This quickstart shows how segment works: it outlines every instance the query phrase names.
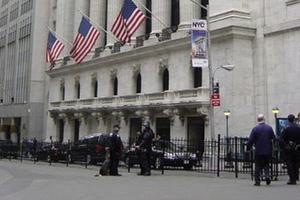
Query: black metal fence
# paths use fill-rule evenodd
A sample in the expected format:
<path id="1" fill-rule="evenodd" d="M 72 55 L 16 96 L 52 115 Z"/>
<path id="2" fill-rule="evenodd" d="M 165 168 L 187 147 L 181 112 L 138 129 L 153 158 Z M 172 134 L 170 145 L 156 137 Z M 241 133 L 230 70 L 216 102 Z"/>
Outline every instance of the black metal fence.
<path id="1" fill-rule="evenodd" d="M 254 170 L 254 151 L 247 151 L 246 146 L 247 138 L 241 138 L 237 137 L 231 138 L 221 138 L 220 134 L 216 140 L 192 141 L 184 139 L 158 140 L 153 141 L 153 146 L 152 150 L 151 163 L 153 169 L 160 170 L 162 174 L 167 170 L 188 170 L 197 173 L 209 173 L 219 176 L 223 173 L 230 173 L 237 177 L 241 174 L 249 174 L 253 176 Z M 58 162 L 65 163 L 67 167 L 71 163 L 84 165 L 86 167 L 89 165 L 101 165 L 105 158 L 105 147 L 96 141 L 87 142 L 65 143 L 58 143 L 52 142 L 50 143 L 40 142 L 25 141 L 20 144 L 15 144 L 10 142 L 0 143 L 0 159 L 17 159 L 21 161 L 26 160 L 30 160 L 37 163 L 41 161 L 48 162 L 50 166 L 54 162 Z M 274 180 L 279 176 L 287 174 L 285 165 L 283 159 L 282 153 L 279 148 L 278 142 L 274 141 L 273 153 L 271 163 L 271 172 Z M 131 168 L 139 166 L 139 159 L 138 154 L 134 147 L 133 140 L 128 144 L 124 144 L 124 149 L 123 154 L 120 159 L 128 169 L 129 173 Z"/>

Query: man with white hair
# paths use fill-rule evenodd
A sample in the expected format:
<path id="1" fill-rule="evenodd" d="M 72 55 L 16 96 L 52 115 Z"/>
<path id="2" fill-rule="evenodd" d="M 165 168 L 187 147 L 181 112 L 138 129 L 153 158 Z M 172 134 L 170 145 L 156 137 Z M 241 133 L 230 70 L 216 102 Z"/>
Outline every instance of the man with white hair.
<path id="1" fill-rule="evenodd" d="M 270 126 L 265 123 L 265 119 L 263 114 L 259 114 L 257 118 L 258 124 L 258 125 L 253 128 L 248 141 L 247 145 L 247 149 L 250 150 L 253 145 L 255 146 L 255 186 L 260 186 L 261 175 L 262 169 L 264 169 L 265 175 L 266 184 L 270 186 L 271 180 L 269 174 L 269 166 L 270 160 L 272 156 L 272 140 L 275 139 L 275 135 L 273 130 L 271 126 Z"/>

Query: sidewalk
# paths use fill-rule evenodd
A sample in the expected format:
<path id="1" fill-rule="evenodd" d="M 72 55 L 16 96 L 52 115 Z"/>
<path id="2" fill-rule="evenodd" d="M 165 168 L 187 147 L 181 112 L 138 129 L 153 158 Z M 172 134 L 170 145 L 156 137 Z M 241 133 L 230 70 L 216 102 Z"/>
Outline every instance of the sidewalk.
<path id="1" fill-rule="evenodd" d="M 248 179 L 221 178 L 213 177 L 206 177 L 189 173 L 172 172 L 162 176 L 159 172 L 153 172 L 153 176 L 149 177 L 143 177 L 137 176 L 134 172 L 128 173 L 123 169 L 119 170 L 123 176 L 119 177 L 94 177 L 94 174 L 98 171 L 96 167 L 87 169 L 73 167 L 67 168 L 64 166 L 50 166 L 42 164 L 33 165 L 32 163 L 25 163 L 4 161 L 0 161 L 0 194 L 1 200 L 49 200 L 72 199 L 97 200 L 101 199 L 110 200 L 185 200 L 193 199 L 210 200 L 239 200 L 243 199 L 248 200 L 258 199 L 271 200 L 284 200 L 287 198 L 298 199 L 300 194 L 300 185 L 292 186 L 286 185 L 286 179 L 274 182 L 269 186 L 262 185 L 261 187 L 254 187 L 252 181 Z"/>

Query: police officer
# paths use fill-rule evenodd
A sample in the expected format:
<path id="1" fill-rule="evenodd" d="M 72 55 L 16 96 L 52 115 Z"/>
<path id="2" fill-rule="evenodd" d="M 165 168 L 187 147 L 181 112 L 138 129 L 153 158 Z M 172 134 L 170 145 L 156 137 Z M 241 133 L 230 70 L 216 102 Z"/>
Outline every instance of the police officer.
<path id="1" fill-rule="evenodd" d="M 109 142 L 110 160 L 110 175 L 115 176 L 121 176 L 118 172 L 118 167 L 120 158 L 122 154 L 123 146 L 123 144 L 121 138 L 119 134 L 120 126 L 118 125 L 114 125 L 113 127 L 113 131 L 109 136 Z"/>
<path id="2" fill-rule="evenodd" d="M 139 155 L 141 172 L 137 174 L 139 175 L 150 176 L 151 174 L 150 162 L 151 158 L 152 148 L 152 141 L 154 137 L 154 134 L 151 128 L 150 129 L 150 124 L 149 122 L 145 122 L 143 125 L 143 129 L 141 134 L 139 135 L 136 148 L 139 150 Z"/>
<path id="3" fill-rule="evenodd" d="M 284 145 L 283 144 L 287 164 L 289 179 L 288 183 L 286 184 L 292 185 L 296 185 L 296 181 L 299 180 L 299 160 L 300 152 L 299 154 L 300 148 L 299 149 L 300 143 L 300 127 L 296 125 L 295 120 L 295 116 L 291 114 L 288 117 L 288 125 L 283 129 L 281 141 L 282 141 Z"/>

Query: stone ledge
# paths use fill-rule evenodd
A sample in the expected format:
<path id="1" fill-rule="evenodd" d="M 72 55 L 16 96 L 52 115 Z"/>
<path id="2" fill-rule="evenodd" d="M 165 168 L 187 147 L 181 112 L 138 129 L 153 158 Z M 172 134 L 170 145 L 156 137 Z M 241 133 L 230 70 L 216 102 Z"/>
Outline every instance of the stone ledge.
<path id="1" fill-rule="evenodd" d="M 269 26 L 265 27 L 264 31 L 264 35 L 267 36 L 274 34 L 275 34 L 292 30 L 296 29 L 300 29 L 300 19 L 296 20 L 294 20 L 279 24 L 273 26 Z"/>
<path id="2" fill-rule="evenodd" d="M 288 6 L 293 5 L 299 3 L 300 3 L 300 0 L 286 0 L 286 5 Z"/>
<path id="3" fill-rule="evenodd" d="M 211 31 L 211 40 L 226 39 L 236 37 L 236 38 L 253 39 L 256 35 L 256 29 L 254 28 L 245 27 L 235 26 L 230 26 L 226 27 L 223 27 L 223 28 Z"/>

